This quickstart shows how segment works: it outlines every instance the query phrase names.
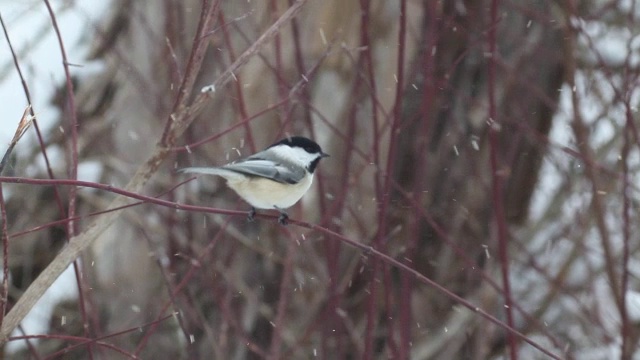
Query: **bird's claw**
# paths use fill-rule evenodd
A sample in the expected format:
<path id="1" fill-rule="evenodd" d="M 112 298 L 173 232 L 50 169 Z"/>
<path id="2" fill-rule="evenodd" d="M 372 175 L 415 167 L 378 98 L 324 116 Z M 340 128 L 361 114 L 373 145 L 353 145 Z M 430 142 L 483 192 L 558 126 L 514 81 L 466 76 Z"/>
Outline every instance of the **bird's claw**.
<path id="1" fill-rule="evenodd" d="M 252 207 L 248 213 L 248 214 L 247 218 L 249 222 L 253 222 L 255 220 L 256 210 L 256 209 Z"/>
<path id="2" fill-rule="evenodd" d="M 280 213 L 280 215 L 278 219 L 278 223 L 283 226 L 287 226 L 288 224 L 288 215 L 285 213 Z"/>
<path id="3" fill-rule="evenodd" d="M 284 226 L 288 225 L 288 215 L 284 212 L 281 211 L 278 219 L 278 223 Z M 248 213 L 247 217 L 248 221 L 252 222 L 255 220 L 256 210 L 253 206 Z"/>

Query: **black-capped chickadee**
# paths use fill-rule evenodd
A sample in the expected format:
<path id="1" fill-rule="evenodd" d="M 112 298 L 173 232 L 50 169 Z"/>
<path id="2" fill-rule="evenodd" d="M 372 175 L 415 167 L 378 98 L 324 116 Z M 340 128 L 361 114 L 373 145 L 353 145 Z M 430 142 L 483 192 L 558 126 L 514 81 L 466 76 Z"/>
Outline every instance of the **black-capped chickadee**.
<path id="1" fill-rule="evenodd" d="M 241 197 L 252 206 L 248 216 L 249 220 L 253 220 L 255 213 L 255 209 L 277 209 L 280 213 L 278 222 L 284 226 L 288 223 L 288 215 L 284 210 L 295 204 L 307 191 L 311 186 L 314 172 L 320 160 L 330 155 L 323 152 L 317 143 L 305 137 L 292 136 L 275 143 L 262 151 L 250 156 L 219 167 L 193 167 L 181 169 L 180 172 L 217 175 L 227 179 L 227 184 Z"/>

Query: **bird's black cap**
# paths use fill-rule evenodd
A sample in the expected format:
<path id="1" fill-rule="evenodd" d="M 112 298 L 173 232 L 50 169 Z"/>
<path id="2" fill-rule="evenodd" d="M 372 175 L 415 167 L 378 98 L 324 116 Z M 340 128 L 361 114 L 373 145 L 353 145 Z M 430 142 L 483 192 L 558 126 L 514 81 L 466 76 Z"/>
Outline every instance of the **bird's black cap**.
<path id="1" fill-rule="evenodd" d="M 270 146 L 271 147 L 282 145 L 287 145 L 293 147 L 298 147 L 303 149 L 307 152 L 311 154 L 317 153 L 322 155 L 320 157 L 326 157 L 330 155 L 324 153 L 321 148 L 317 143 L 312 140 L 305 137 L 299 136 L 291 136 L 293 137 L 288 137 L 277 142 Z"/>

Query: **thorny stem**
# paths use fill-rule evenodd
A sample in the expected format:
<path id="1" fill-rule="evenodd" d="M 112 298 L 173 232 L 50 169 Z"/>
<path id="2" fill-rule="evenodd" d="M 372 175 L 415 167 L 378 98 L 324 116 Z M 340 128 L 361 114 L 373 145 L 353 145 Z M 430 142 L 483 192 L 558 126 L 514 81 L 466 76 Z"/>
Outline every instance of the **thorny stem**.
<path id="1" fill-rule="evenodd" d="M 220 238 L 224 235 L 229 222 L 227 220 L 213 238 L 201 252 L 196 261 L 191 261 L 191 266 L 182 279 L 172 290 L 172 294 L 169 298 L 169 300 L 164 303 L 159 313 L 162 314 L 166 312 L 173 302 L 171 299 L 180 293 L 186 286 L 195 273 L 200 264 L 204 262 L 206 257 L 210 254 Z M 156 322 L 145 332 L 135 351 L 136 356 L 143 351 L 148 341 L 157 329 L 159 322 Z M 188 342 L 191 339 L 187 339 Z"/>
<path id="2" fill-rule="evenodd" d="M 280 30 L 283 26 L 300 12 L 303 6 L 308 0 L 297 0 L 288 10 L 284 12 L 280 18 L 268 29 L 242 54 L 237 58 L 235 62 L 224 71 L 211 86 L 212 89 L 219 89 L 223 87 L 231 81 L 235 80 L 235 73 L 254 56 L 256 56 L 265 44 L 269 42 Z M 182 110 L 177 114 L 172 114 L 171 125 L 175 136 L 182 134 L 186 128 L 203 109 L 209 102 L 212 96 L 211 92 L 201 92 L 193 101 L 189 107 Z"/>
<path id="3" fill-rule="evenodd" d="M 234 84 L 237 96 L 237 105 L 238 111 L 242 119 L 246 119 L 249 118 L 243 90 L 244 86 L 242 80 L 241 75 L 237 74 Z M 228 49 L 230 61 L 235 61 L 236 57 L 232 42 L 224 16 L 222 9 L 219 13 L 219 20 L 227 50 Z M 244 127 L 246 140 L 245 143 L 248 144 L 250 153 L 255 153 L 257 149 L 250 125 L 248 121 L 241 121 Z"/>
<path id="4" fill-rule="evenodd" d="M 15 52 L 7 31 L 4 21 L 0 14 L 0 21 L 3 31 L 11 52 L 15 68 L 20 78 L 21 82 L 27 101 L 29 104 L 28 108 L 31 118 L 45 162 L 48 175 L 52 180 L 54 178 L 53 173 L 45 147 L 42 135 L 39 128 L 33 109 L 31 105 L 32 103 L 29 89 L 23 75 Z M 60 43 L 66 73 L 67 85 L 69 85 L 70 79 L 68 69 L 68 64 L 63 45 L 54 15 L 48 2 L 45 2 L 52 18 L 53 25 Z M 79 269 L 74 261 L 74 268 L 80 293 L 80 304 L 82 316 L 86 323 L 86 313 L 82 296 L 82 287 L 79 278 Z M 54 196 L 59 210 L 61 214 L 66 213 L 58 190 L 55 186 L 54 189 Z M 75 211 L 75 190 L 70 191 L 70 211 Z M 71 96 L 70 106 L 72 110 L 72 119 L 78 119 L 75 115 L 75 107 Z M 68 225 L 67 230 L 70 239 L 73 234 L 73 225 Z M 75 162 L 76 166 L 71 166 L 77 170 L 77 150 L 75 152 Z M 15 144 L 13 140 L 8 151 L 9 153 Z M 3 249 L 8 254 L 8 246 Z M 77 144 L 77 132 L 75 140 L 74 144 Z M 5 307 L 2 314 L 4 320 Z M 73 145 L 72 148 L 77 149 L 77 146 Z M 9 260 L 5 255 L 5 262 Z M 92 351 L 88 354 L 92 357 Z M 76 130 L 75 124 L 72 129 Z M 6 275 L 4 279 L 9 279 Z M 74 94 L 71 88 L 71 94 Z M 72 217 L 67 215 L 67 218 Z M 68 232 L 71 228 L 71 233 Z M 85 329 L 89 328 L 85 326 Z"/>
<path id="5" fill-rule="evenodd" d="M 488 65 L 489 127 L 488 133 L 490 146 L 490 163 L 492 175 L 492 198 L 495 224 L 497 228 L 498 254 L 502 271 L 503 292 L 507 322 L 510 327 L 514 327 L 513 308 L 510 280 L 509 255 L 508 257 L 509 243 L 504 204 L 504 194 L 503 179 L 498 158 L 499 146 L 498 136 L 500 123 L 497 118 L 496 99 L 496 58 L 499 56 L 497 50 L 498 0 L 491 0 L 491 7 L 490 23 L 488 35 L 489 53 L 491 54 Z M 507 338 L 509 346 L 510 359 L 514 360 L 518 359 L 517 343 L 514 334 L 508 333 Z"/>
<path id="6" fill-rule="evenodd" d="M 574 91 L 576 84 L 575 79 L 577 70 L 577 66 L 575 58 L 575 45 L 577 41 L 576 36 L 569 14 L 573 14 L 571 1 L 567 0 L 565 2 L 567 18 L 565 28 L 566 34 L 564 44 L 566 76 L 566 82 L 570 89 L 573 113 L 573 117 L 571 124 L 576 141 L 579 153 L 583 159 L 594 159 L 595 157 L 588 140 L 588 130 L 582 118 L 581 109 L 581 102 L 576 91 Z M 599 192 L 601 188 L 601 183 L 599 179 L 599 174 L 592 161 L 585 161 L 585 170 L 587 177 L 591 183 L 592 207 L 603 252 L 605 261 L 605 268 L 611 292 L 619 309 L 622 303 L 619 277 L 616 275 L 614 255 L 610 236 L 605 219 L 605 207 Z"/>
<path id="7" fill-rule="evenodd" d="M 29 88 L 23 74 L 11 41 L 9 37 L 8 32 L 1 14 L 0 15 L 0 22 L 12 56 L 13 62 L 21 82 L 22 87 L 29 107 L 28 108 L 37 137 L 41 152 L 43 156 L 48 177 L 51 179 L 55 179 L 46 149 L 42 134 L 39 127 L 38 122 L 35 116 L 30 93 Z M 57 187 L 53 187 L 54 195 L 59 212 L 64 215 L 65 211 L 62 202 L 60 194 Z"/>
<path id="8" fill-rule="evenodd" d="M 297 19 L 293 19 L 291 23 L 291 28 L 292 38 L 295 50 L 294 52 L 296 69 L 299 74 L 305 74 L 306 70 L 303 55 L 303 47 L 301 43 L 300 27 Z M 308 107 L 303 107 L 304 117 L 304 122 L 308 127 L 311 134 L 315 139 L 314 129 L 312 125 L 312 120 L 311 113 Z M 310 98 L 309 91 L 307 86 L 303 86 L 298 97 L 302 98 L 304 102 L 308 102 Z M 324 200 L 321 196 L 320 200 L 321 204 L 320 205 L 321 211 L 325 209 Z M 306 84 L 310 79 L 308 76 L 302 75 L 302 79 Z M 293 5 L 293 0 L 289 0 L 289 6 Z"/>
<path id="9" fill-rule="evenodd" d="M 32 102 L 29 89 L 23 74 L 11 41 L 9 37 L 8 32 L 1 14 L 0 15 L 0 22 L 12 56 L 13 62 L 21 82 L 22 87 L 28 104 L 29 104 L 29 112 L 32 118 L 33 123 L 44 160 L 49 178 L 54 179 L 52 168 L 47 154 L 42 135 L 39 128 L 37 120 L 32 106 Z M 57 205 L 61 213 L 64 214 L 64 209 L 60 195 L 56 187 L 54 189 L 54 193 Z"/>
<path id="10" fill-rule="evenodd" d="M 522 339 L 544 353 L 555 359 L 561 359 L 544 348 L 544 347 L 512 327 L 494 317 L 490 314 L 474 305 L 467 300 L 451 292 L 447 288 L 428 278 L 409 266 L 378 250 L 357 240 L 350 239 L 338 233 L 317 225 L 301 221 L 290 219 L 290 225 L 295 225 L 322 233 L 330 239 L 338 240 L 345 244 L 367 253 L 390 266 L 394 266 L 416 278 L 421 282 L 434 288 L 465 307 L 477 313 L 491 322 L 498 325 Z M 0 177 L 0 183 L 21 183 L 39 185 L 69 185 L 96 188 L 123 195 L 140 200 L 144 200 L 154 204 L 175 209 L 246 217 L 246 212 L 240 211 L 225 210 L 206 207 L 184 205 L 168 201 L 141 195 L 108 185 L 82 181 L 66 180 L 32 179 L 8 177 Z M 277 219 L 277 215 L 260 214 L 259 216 L 264 218 Z M 177 287 L 176 292 L 185 285 L 183 280 Z M 68 257 L 63 249 L 62 256 Z M 203 256 L 209 251 L 203 251 Z"/>
<path id="11" fill-rule="evenodd" d="M 289 235 L 289 243 L 287 247 L 287 254 L 283 265 L 282 276 L 280 280 L 280 290 L 278 299 L 279 299 L 274 322 L 274 328 L 271 340 L 271 344 L 268 359 L 278 360 L 278 359 L 282 358 L 281 354 L 282 332 L 286 325 L 285 320 L 290 290 L 293 273 L 293 267 L 296 251 L 298 247 L 293 234 L 289 231 L 285 229 L 283 231 Z"/>
<path id="12" fill-rule="evenodd" d="M 8 337 L 13 330 L 27 314 L 36 302 L 70 264 L 99 236 L 114 223 L 121 212 L 105 214 L 105 215 L 88 226 L 84 232 L 71 239 L 69 243 L 27 289 L 5 318 L 0 331 L 0 345 L 6 343 Z M 211 98 L 211 93 L 201 93 L 194 100 L 191 106 L 187 108 L 180 108 L 177 113 L 172 114 L 169 120 L 171 135 L 166 137 L 144 163 L 138 169 L 125 188 L 128 192 L 135 193 L 139 192 L 157 170 L 170 153 L 166 145 L 175 142 L 171 139 L 181 135 L 190 124 L 209 102 Z M 260 50 L 281 28 L 288 21 L 298 13 L 307 0 L 299 0 L 291 7 L 236 60 L 213 84 L 217 88 L 221 88 L 232 79 L 232 75 Z M 116 207 L 126 205 L 130 199 L 120 196 L 112 201 L 109 207 Z M 201 46 L 207 46 L 206 42 L 197 44 Z"/>
<path id="13" fill-rule="evenodd" d="M 125 334 L 139 331 L 142 329 L 167 320 L 177 315 L 175 314 L 168 314 L 154 321 L 121 331 L 115 332 L 107 335 L 92 339 L 83 338 L 81 337 L 61 335 L 29 335 L 12 337 L 8 340 L 50 339 L 54 338 L 72 341 L 77 341 L 78 343 L 67 347 L 55 353 L 50 354 L 48 358 L 56 358 L 61 355 L 68 353 L 74 349 L 92 344 L 102 345 L 119 352 L 133 359 L 138 359 L 135 355 L 123 351 L 118 347 L 102 341 L 112 338 L 120 336 Z"/>
<path id="14" fill-rule="evenodd" d="M 428 140 L 433 114 L 437 112 L 434 105 L 436 96 L 435 59 L 431 52 L 436 47 L 438 32 L 436 17 L 437 11 L 437 2 L 429 2 L 425 10 L 426 24 L 423 55 L 421 59 L 424 79 L 423 84 L 422 105 L 420 111 L 420 123 L 416 133 L 420 134 L 417 140 L 416 154 L 426 154 L 428 150 Z M 414 202 L 413 206 L 417 211 L 409 220 L 409 236 L 404 258 L 413 265 L 416 258 L 415 252 L 423 235 L 425 213 L 423 204 L 424 194 L 423 190 L 424 184 L 423 179 L 427 179 L 429 165 L 426 161 L 429 157 L 425 157 L 425 161 L 416 171 L 413 177 L 413 196 L 404 196 L 409 201 Z M 400 300 L 402 304 L 400 310 L 400 334 L 401 342 L 399 358 L 409 358 L 412 340 L 411 333 L 413 323 L 412 296 L 415 281 L 410 277 L 404 274 L 401 278 L 400 291 Z M 400 188 L 396 187 L 396 191 L 402 192 Z M 457 247 L 454 243 L 449 244 Z M 430 226 L 434 227 L 435 223 Z"/>
<path id="15" fill-rule="evenodd" d="M 622 187 L 623 207 L 622 211 L 623 227 L 622 231 L 623 235 L 623 241 L 621 274 L 621 301 L 620 305 L 621 329 L 621 359 L 626 359 L 631 358 L 634 346 L 631 335 L 631 325 L 628 312 L 626 299 L 628 292 L 630 271 L 629 266 L 631 235 L 631 193 L 629 185 L 630 181 L 629 164 L 629 154 L 632 143 L 631 139 L 633 132 L 632 126 L 633 120 L 633 116 L 628 101 L 626 101 L 626 115 L 627 119 L 625 127 L 627 129 L 623 135 L 623 145 L 620 160 L 622 164 Z"/>
<path id="16" fill-rule="evenodd" d="M 67 109 L 69 115 L 71 139 L 71 143 L 69 144 L 70 160 L 68 171 L 69 178 L 73 179 L 77 179 L 78 162 L 78 126 L 74 90 L 69 67 L 69 62 L 67 57 L 63 39 L 58 26 L 56 16 L 50 4 L 49 0 L 44 1 L 47 8 L 58 42 L 63 62 L 63 68 L 65 73 Z M 85 336 L 89 336 L 90 327 L 87 315 L 82 273 L 79 266 L 78 261 L 73 262 L 74 271 L 78 288 L 80 312 L 84 326 L 83 327 Z M 71 185 L 68 196 L 69 200 L 67 217 L 71 219 L 75 217 L 77 194 L 77 188 Z M 75 221 L 72 220 L 67 222 L 67 235 L 69 240 L 75 236 Z M 89 345 L 88 350 L 89 359 L 93 359 L 93 349 Z"/>
<path id="17" fill-rule="evenodd" d="M 3 251 L 3 270 L 2 289 L 0 301 L 0 322 L 1 324 L 7 309 L 9 290 L 9 249 L 9 240 L 7 224 L 8 222 L 6 211 L 6 205 L 4 199 L 2 182 L 0 185 L 0 210 L 2 225 L 2 234 L 1 232 Z"/>
<path id="18" fill-rule="evenodd" d="M 193 43 L 192 49 L 186 66 L 185 75 L 180 85 L 173 107 L 172 113 L 167 121 L 159 144 L 165 147 L 173 146 L 175 142 L 177 134 L 174 130 L 174 121 L 178 121 L 173 117 L 177 112 L 181 111 L 186 107 L 194 85 L 201 68 L 208 46 L 209 39 L 207 35 L 213 27 L 215 18 L 216 18 L 220 1 L 214 0 L 211 2 L 205 0 L 202 5 L 201 17 L 198 26 Z"/>
<path id="19" fill-rule="evenodd" d="M 286 86 L 284 80 L 280 76 L 280 74 L 283 74 L 282 47 L 280 34 L 276 34 L 273 40 L 273 55 L 275 59 L 275 68 L 273 73 L 277 80 L 277 89 L 279 97 L 282 98 L 286 97 Z M 277 19 L 278 9 L 278 1 L 274 0 L 270 0 L 268 5 L 270 14 L 273 19 Z M 285 123 L 285 133 L 290 132 L 291 128 L 287 126 L 289 122 L 286 122 L 287 118 L 282 108 L 283 112 L 280 117 Z"/>
<path id="20" fill-rule="evenodd" d="M 404 83 L 405 48 L 407 15 L 406 11 L 406 0 L 400 0 L 397 60 L 395 96 L 391 118 L 391 126 L 389 130 L 389 144 L 387 161 L 384 171 L 384 180 L 381 192 L 376 195 L 380 205 L 378 210 L 379 226 L 374 242 L 375 246 L 385 249 L 389 218 L 388 214 L 391 191 L 393 165 L 396 160 L 397 146 L 397 136 L 401 127 Z M 365 352 L 364 356 L 369 358 L 373 356 L 373 329 L 377 316 L 373 312 L 376 306 L 377 283 L 376 279 L 381 269 L 384 275 L 388 270 L 385 264 L 373 261 L 372 280 L 370 284 L 370 291 L 372 295 L 369 297 Z M 387 290 L 385 300 L 387 315 L 389 317 L 390 295 L 391 291 Z M 395 341 L 388 332 L 388 338 L 392 352 L 395 348 Z M 386 283 L 387 288 L 391 287 L 391 283 Z"/>

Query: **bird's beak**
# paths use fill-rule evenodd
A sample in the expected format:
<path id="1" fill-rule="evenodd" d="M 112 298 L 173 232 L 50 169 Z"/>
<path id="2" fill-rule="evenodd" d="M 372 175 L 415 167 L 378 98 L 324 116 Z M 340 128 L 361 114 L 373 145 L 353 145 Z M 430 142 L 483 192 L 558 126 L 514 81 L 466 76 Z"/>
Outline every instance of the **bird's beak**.
<path id="1" fill-rule="evenodd" d="M 330 157 L 330 155 L 323 152 L 321 154 L 321 158 Z"/>

